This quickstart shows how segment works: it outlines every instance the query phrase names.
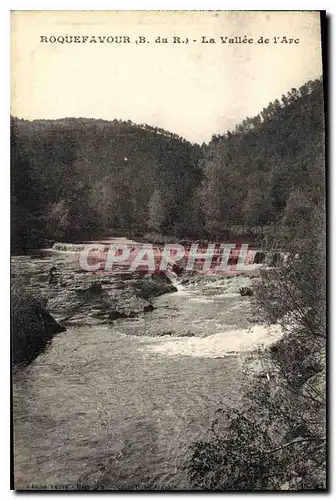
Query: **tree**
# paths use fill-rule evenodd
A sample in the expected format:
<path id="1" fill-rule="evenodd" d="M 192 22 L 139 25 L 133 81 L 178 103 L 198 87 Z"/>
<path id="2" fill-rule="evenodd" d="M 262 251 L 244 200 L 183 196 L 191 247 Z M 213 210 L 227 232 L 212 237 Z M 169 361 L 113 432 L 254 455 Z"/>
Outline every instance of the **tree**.
<path id="1" fill-rule="evenodd" d="M 148 227 L 154 231 L 160 233 L 162 229 L 162 225 L 165 219 L 165 215 L 164 210 L 161 199 L 161 195 L 160 191 L 156 189 L 153 194 L 150 200 L 148 208 Z"/>
<path id="2" fill-rule="evenodd" d="M 45 216 L 48 234 L 51 240 L 62 240 L 67 236 L 68 228 L 70 223 L 69 216 L 69 210 L 64 199 L 59 202 L 51 203 Z"/>

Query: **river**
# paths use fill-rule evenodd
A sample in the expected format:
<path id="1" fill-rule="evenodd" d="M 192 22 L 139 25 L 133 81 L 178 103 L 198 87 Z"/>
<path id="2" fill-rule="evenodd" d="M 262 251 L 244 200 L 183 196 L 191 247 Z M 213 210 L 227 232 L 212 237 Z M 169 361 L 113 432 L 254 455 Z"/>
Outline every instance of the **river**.
<path id="1" fill-rule="evenodd" d="M 222 278 L 216 282 L 183 286 L 177 283 L 178 292 L 161 296 L 152 301 L 156 310 L 134 318 L 116 320 L 113 325 L 73 325 L 53 339 L 52 344 L 26 368 L 15 369 L 13 377 L 14 471 L 16 489 L 43 488 L 59 485 L 75 488 L 138 489 L 185 489 L 189 487 L 187 476 L 183 466 L 189 453 L 189 445 L 206 436 L 218 405 L 238 406 L 243 377 L 242 362 L 244 353 L 275 340 L 278 334 L 254 322 L 250 298 L 240 296 L 239 287 L 248 284 L 248 278 L 238 277 L 232 279 Z M 25 275 L 51 262 L 72 260 L 71 254 L 50 253 L 41 258 L 13 257 L 11 265 Z"/>

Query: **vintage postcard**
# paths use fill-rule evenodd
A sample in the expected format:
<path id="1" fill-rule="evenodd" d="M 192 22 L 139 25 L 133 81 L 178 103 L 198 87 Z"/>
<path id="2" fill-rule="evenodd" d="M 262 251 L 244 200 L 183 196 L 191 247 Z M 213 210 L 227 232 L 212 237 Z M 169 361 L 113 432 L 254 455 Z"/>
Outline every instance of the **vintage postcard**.
<path id="1" fill-rule="evenodd" d="M 326 490 L 326 353 L 325 76 L 323 70 L 325 15 L 315 11 L 11 11 L 11 333 L 12 389 L 12 488 L 16 490 L 243 491 Z"/>

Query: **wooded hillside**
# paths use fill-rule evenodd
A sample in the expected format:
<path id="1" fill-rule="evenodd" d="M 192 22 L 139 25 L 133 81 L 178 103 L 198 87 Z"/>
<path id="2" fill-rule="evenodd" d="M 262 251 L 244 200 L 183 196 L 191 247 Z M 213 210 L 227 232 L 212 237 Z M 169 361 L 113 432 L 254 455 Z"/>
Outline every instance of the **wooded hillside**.
<path id="1" fill-rule="evenodd" d="M 320 203 L 324 196 L 324 124 L 322 80 L 315 80 L 289 92 L 263 109 L 258 116 L 246 119 L 233 130 L 213 137 L 208 145 L 192 144 L 177 135 L 155 127 L 116 120 L 110 121 L 82 118 L 67 118 L 60 120 L 36 120 L 32 122 L 11 117 L 11 169 L 12 251 L 19 252 L 46 245 L 53 240 L 72 241 L 105 236 L 122 230 L 129 235 L 143 235 L 147 232 L 184 237 L 223 238 L 229 228 L 264 228 L 286 216 L 289 224 L 296 224 L 312 206 Z"/>

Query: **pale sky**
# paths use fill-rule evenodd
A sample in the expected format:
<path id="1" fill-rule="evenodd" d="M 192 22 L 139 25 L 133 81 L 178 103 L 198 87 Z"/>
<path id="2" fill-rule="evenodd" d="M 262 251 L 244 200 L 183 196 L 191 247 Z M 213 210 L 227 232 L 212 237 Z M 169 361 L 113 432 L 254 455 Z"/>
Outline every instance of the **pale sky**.
<path id="1" fill-rule="evenodd" d="M 247 116 L 254 116 L 271 101 L 288 91 L 322 75 L 319 12 L 160 12 L 29 11 L 12 13 L 11 62 L 11 114 L 28 119 L 44 118 L 87 117 L 111 120 L 115 118 L 158 126 L 180 135 L 193 142 L 208 142 L 213 134 L 225 133 Z M 131 43 L 79 43 L 40 43 L 40 36 L 66 36 L 130 36 Z M 255 44 L 222 44 L 220 37 L 251 36 Z M 273 44 L 274 36 L 300 39 L 299 44 Z M 172 44 L 173 35 L 189 39 L 189 43 Z M 158 36 L 170 38 L 168 44 L 153 43 Z M 201 43 L 202 36 L 216 39 L 216 44 Z M 261 36 L 270 38 L 269 45 L 256 43 Z M 145 36 L 149 43 L 139 44 L 134 43 L 139 36 Z"/>

